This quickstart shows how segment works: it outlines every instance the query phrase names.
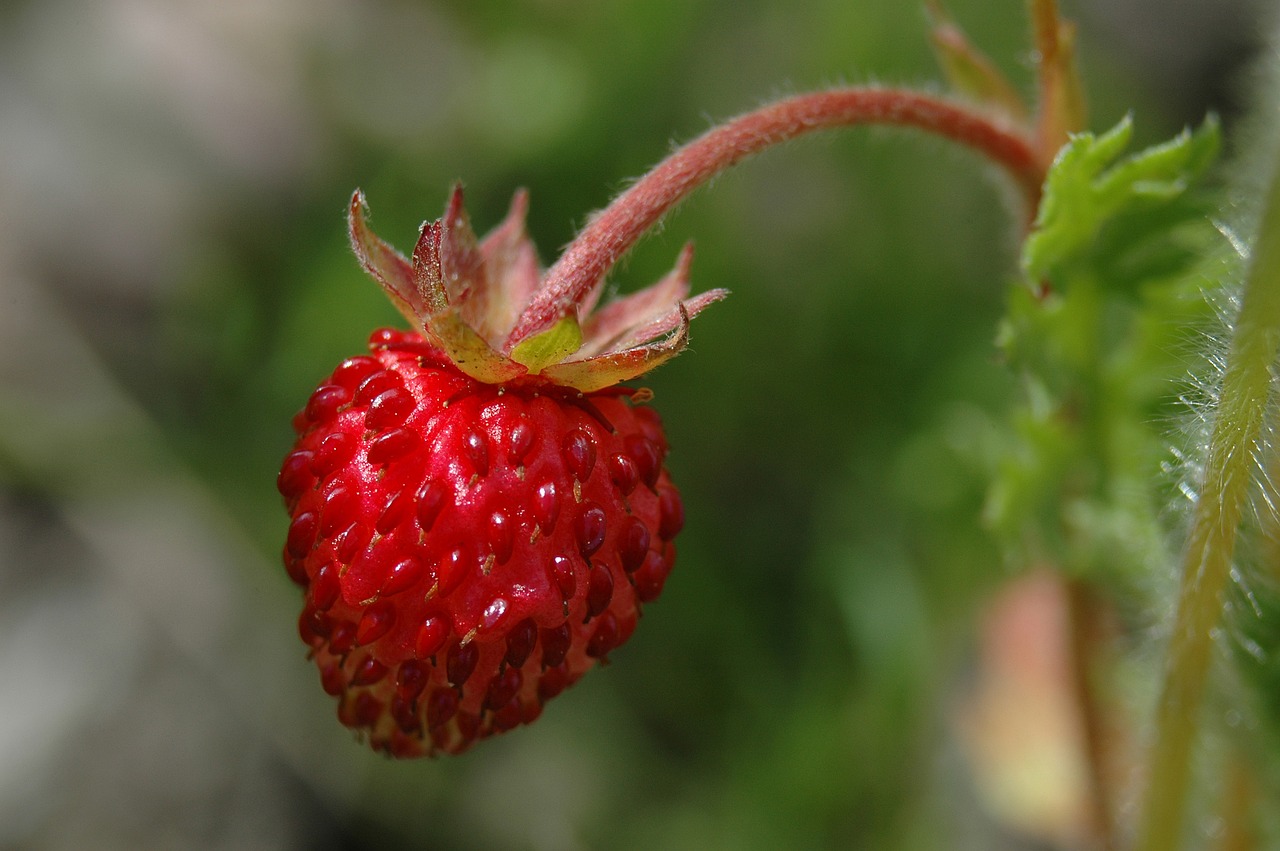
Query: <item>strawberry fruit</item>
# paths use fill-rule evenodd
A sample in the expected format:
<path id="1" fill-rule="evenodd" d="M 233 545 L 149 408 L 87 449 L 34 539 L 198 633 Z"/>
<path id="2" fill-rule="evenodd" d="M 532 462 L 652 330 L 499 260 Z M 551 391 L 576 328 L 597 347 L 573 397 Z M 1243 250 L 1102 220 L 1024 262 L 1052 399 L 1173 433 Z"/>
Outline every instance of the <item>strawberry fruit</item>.
<path id="1" fill-rule="evenodd" d="M 362 194 L 355 193 L 349 211 L 350 238 L 357 257 L 411 323 L 412 331 L 378 330 L 370 337 L 369 352 L 344 361 L 321 383 L 294 421 L 298 441 L 285 459 L 277 482 L 291 518 L 283 557 L 289 576 L 305 590 L 299 629 L 344 725 L 363 732 L 375 749 L 400 757 L 462 752 L 477 740 L 534 720 L 550 700 L 630 638 L 643 604 L 658 597 L 676 556 L 673 540 L 683 524 L 681 500 L 664 466 L 668 443 L 646 392 L 620 385 L 678 354 L 687 344 L 689 318 L 725 294 L 718 290 L 688 298 L 689 248 L 671 273 L 650 287 L 595 309 L 603 279 L 579 297 L 530 314 L 529 305 L 549 303 L 534 249 L 524 232 L 525 195 L 518 194 L 505 221 L 482 241 L 474 238 L 457 188 L 442 219 L 425 225 L 409 260 L 368 230 Z"/>

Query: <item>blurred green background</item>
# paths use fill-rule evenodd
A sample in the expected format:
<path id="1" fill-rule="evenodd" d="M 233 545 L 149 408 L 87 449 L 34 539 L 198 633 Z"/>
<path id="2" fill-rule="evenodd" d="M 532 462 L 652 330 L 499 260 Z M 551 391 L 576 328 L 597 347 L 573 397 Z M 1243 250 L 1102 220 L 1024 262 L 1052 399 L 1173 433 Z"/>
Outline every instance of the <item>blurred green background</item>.
<path id="1" fill-rule="evenodd" d="M 377 326 L 401 321 L 349 254 L 342 215 L 353 188 L 365 189 L 378 233 L 405 250 L 460 178 L 477 231 L 497 224 L 517 186 L 531 190 L 530 230 L 547 263 L 594 209 L 679 142 L 770 97 L 843 82 L 927 83 L 936 78 L 920 4 L 864 0 L 530 0 L 526 2 L 33 0 L 0 5 L 0 760 L 0 848 L 1050 848 L 994 817 L 981 800 L 958 733 L 957 704 L 972 676 L 977 608 L 1010 572 L 979 523 L 994 426 L 1015 390 L 991 343 L 1014 268 L 1019 210 L 1012 190 L 970 154 L 908 132 L 855 131 L 802 141 L 749 162 L 691 200 L 614 275 L 623 292 L 661 276 L 686 240 L 696 238 L 695 290 L 725 285 L 735 294 L 694 323 L 692 351 L 646 380 L 665 419 L 688 516 L 676 572 L 632 641 L 525 730 L 483 744 L 461 759 L 390 763 L 351 741 L 295 635 L 298 595 L 277 562 L 286 520 L 273 484 L 294 414 L 314 385 Z M 1212 108 L 1233 121 L 1240 74 L 1260 45 L 1262 2 L 1072 2 L 1096 129 L 1134 111 L 1140 144 L 1164 138 Z M 1019 0 L 951 0 L 957 20 L 1024 88 L 1029 80 L 1025 12 Z"/>

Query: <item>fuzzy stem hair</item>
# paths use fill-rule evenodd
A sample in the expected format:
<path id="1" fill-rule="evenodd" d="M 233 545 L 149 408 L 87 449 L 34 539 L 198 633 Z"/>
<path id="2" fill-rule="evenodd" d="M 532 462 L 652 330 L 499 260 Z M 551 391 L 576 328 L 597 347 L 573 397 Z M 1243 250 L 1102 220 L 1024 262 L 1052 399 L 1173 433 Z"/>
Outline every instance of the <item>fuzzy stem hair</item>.
<path id="1" fill-rule="evenodd" d="M 1202 482 L 1183 559 L 1178 601 L 1147 769 L 1147 792 L 1136 845 L 1137 851 L 1172 851 L 1180 846 L 1193 750 L 1233 558 L 1239 526 L 1255 490 L 1257 460 L 1264 437 L 1264 424 L 1280 340 L 1280 173 L 1273 174 L 1245 283 L 1245 288 L 1222 382 L 1219 408 L 1212 428 Z"/>

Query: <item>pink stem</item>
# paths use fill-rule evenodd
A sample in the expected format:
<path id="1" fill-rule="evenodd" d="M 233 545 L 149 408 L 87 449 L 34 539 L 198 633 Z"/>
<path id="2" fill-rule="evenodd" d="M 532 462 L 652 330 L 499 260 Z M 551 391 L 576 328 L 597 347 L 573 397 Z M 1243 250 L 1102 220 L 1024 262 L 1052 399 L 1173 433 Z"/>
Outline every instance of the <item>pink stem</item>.
<path id="1" fill-rule="evenodd" d="M 547 273 L 546 283 L 521 316 L 508 342 L 510 347 L 567 315 L 592 288 L 600 284 L 608 271 L 663 215 L 700 185 L 727 168 L 764 149 L 814 131 L 861 124 L 881 124 L 916 127 L 973 148 L 1006 169 L 1025 192 L 1033 208 L 1038 201 L 1046 166 L 1029 137 L 971 109 L 927 94 L 902 89 L 859 87 L 806 94 L 779 101 L 720 125 L 671 154 L 591 220 Z"/>

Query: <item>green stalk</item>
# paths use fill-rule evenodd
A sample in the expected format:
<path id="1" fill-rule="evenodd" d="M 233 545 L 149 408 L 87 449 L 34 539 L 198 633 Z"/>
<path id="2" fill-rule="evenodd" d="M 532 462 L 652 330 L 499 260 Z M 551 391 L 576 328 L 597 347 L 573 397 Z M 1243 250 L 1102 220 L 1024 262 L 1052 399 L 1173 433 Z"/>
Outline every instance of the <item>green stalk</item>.
<path id="1" fill-rule="evenodd" d="M 1246 281 L 1243 300 L 1230 349 L 1198 501 L 1183 562 L 1179 598 L 1162 691 L 1156 711 L 1155 734 L 1147 765 L 1147 791 L 1136 847 L 1140 851 L 1173 851 L 1180 846 L 1192 755 L 1217 628 L 1221 618 L 1224 591 L 1229 578 L 1239 523 L 1253 490 L 1263 424 L 1280 335 L 1280 170 L 1273 176 Z"/>

